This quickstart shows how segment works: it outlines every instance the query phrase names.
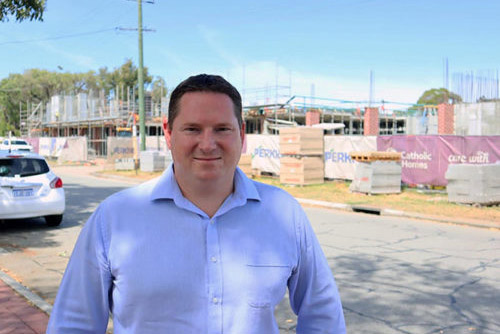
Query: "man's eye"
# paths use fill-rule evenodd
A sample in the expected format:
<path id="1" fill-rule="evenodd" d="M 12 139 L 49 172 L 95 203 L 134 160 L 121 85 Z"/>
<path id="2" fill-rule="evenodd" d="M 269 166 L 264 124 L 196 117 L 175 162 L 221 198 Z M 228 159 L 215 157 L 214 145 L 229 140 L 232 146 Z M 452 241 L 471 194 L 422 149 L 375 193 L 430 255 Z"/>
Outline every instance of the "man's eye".
<path id="1" fill-rule="evenodd" d="M 188 127 L 184 129 L 184 131 L 189 132 L 197 132 L 198 130 L 198 128 L 192 127 Z"/>
<path id="2" fill-rule="evenodd" d="M 222 127 L 215 129 L 219 132 L 222 132 L 231 131 L 231 128 L 227 127 Z"/>

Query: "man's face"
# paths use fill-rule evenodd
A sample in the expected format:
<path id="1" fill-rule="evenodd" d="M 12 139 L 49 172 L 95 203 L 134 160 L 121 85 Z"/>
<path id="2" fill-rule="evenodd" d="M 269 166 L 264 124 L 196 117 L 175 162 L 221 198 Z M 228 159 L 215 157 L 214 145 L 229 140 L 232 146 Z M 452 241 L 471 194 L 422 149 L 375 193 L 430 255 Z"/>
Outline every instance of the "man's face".
<path id="1" fill-rule="evenodd" d="M 179 111 L 169 131 L 167 122 L 163 123 L 164 131 L 167 144 L 172 153 L 176 178 L 181 181 L 190 183 L 200 181 L 232 181 L 233 175 L 241 154 L 242 145 L 244 137 L 244 123 L 240 129 L 234 111 L 234 105 L 231 99 L 225 94 L 209 92 L 191 92 L 183 95 L 179 102 Z"/>

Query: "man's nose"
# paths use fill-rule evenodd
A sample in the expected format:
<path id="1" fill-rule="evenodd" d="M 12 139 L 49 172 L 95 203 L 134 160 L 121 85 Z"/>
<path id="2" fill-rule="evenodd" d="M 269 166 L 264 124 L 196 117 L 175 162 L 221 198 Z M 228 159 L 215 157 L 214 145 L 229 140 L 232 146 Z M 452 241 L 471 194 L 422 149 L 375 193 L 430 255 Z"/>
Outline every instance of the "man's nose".
<path id="1" fill-rule="evenodd" d="M 207 130 L 202 132 L 199 144 L 199 148 L 204 151 L 208 151 L 212 150 L 216 148 L 216 140 L 215 135 L 212 130 Z"/>

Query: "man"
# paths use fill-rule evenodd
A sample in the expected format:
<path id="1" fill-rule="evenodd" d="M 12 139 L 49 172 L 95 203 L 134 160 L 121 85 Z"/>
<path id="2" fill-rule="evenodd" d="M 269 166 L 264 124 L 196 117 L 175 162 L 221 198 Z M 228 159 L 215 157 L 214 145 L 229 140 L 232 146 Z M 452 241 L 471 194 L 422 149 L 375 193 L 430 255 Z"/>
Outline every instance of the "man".
<path id="1" fill-rule="evenodd" d="M 305 214 L 298 203 L 283 190 L 250 180 L 236 167 L 241 153 L 245 127 L 242 118 L 241 97 L 235 88 L 220 76 L 202 74 L 188 78 L 172 92 L 169 108 L 169 118 L 163 124 L 166 141 L 173 157 L 173 163 L 161 177 L 113 195 L 103 202 L 85 225 L 77 242 L 60 287 L 46 333 L 105 333 L 110 310 L 113 315 L 114 332 L 131 334 L 168 333 L 174 334 L 203 333 L 254 334 L 280 333 L 272 312 L 289 288 L 291 307 L 298 316 L 297 333 L 346 333 L 340 299 L 330 270 Z"/>

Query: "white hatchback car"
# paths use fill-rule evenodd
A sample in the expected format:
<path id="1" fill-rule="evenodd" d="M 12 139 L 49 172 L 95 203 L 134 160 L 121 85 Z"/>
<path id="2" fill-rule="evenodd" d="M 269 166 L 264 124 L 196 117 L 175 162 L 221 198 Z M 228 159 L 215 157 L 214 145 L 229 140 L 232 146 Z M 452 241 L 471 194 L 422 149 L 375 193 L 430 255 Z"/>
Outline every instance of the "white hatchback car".
<path id="1" fill-rule="evenodd" d="M 33 148 L 29 143 L 24 140 L 15 138 L 6 138 L 1 142 L 0 143 L 0 150 L 9 150 L 15 151 L 13 150 L 22 151 L 33 152 Z"/>
<path id="2" fill-rule="evenodd" d="M 57 226 L 61 223 L 65 207 L 65 196 L 62 180 L 51 171 L 47 163 L 43 157 L 35 153 L 16 151 L 8 152 L 10 151 L 0 150 L 0 220 L 44 217 L 48 226 Z"/>

